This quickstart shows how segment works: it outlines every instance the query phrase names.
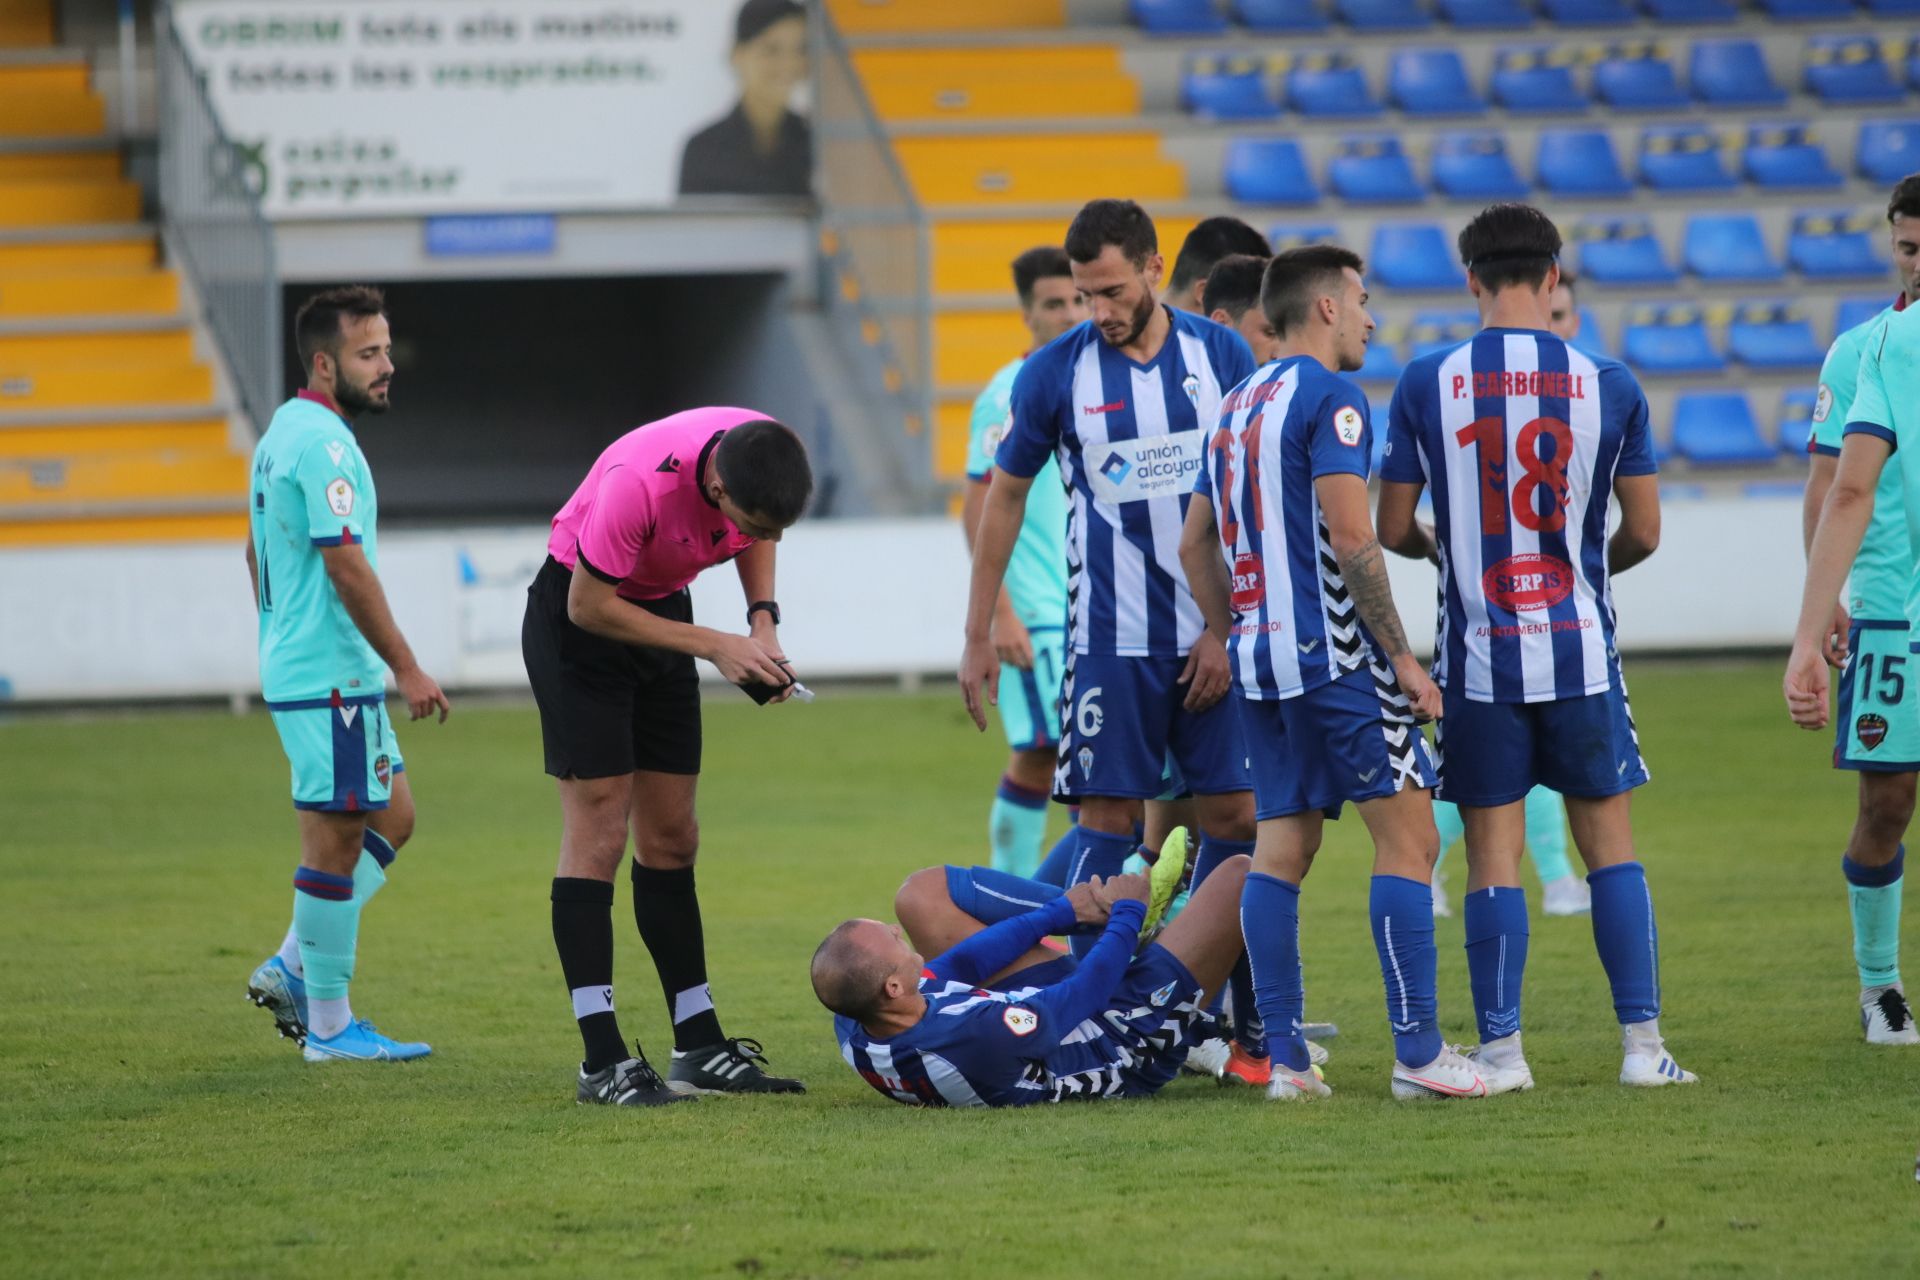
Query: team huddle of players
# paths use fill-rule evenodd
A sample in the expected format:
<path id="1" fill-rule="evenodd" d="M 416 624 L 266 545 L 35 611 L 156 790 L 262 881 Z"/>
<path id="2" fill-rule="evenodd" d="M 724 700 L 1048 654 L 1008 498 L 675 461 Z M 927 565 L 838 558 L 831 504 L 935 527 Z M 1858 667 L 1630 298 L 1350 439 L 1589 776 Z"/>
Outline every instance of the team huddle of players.
<path id="1" fill-rule="evenodd" d="M 1518 863 L 1531 842 L 1556 915 L 1588 909 L 1622 1034 L 1622 1085 L 1693 1083 L 1663 1045 L 1655 916 L 1630 824 L 1629 793 L 1647 780 L 1620 667 L 1609 579 L 1655 551 L 1660 515 L 1647 401 L 1626 367 L 1578 347 L 1554 224 L 1529 205 L 1493 205 L 1468 223 L 1458 242 L 1484 328 L 1467 342 L 1412 360 L 1396 388 L 1381 442 L 1367 398 L 1353 381 L 1372 333 L 1362 260 L 1330 244 L 1226 257 L 1159 290 L 1162 265 L 1151 220 L 1132 202 L 1101 200 L 1082 209 L 1060 249 L 1033 249 L 1014 265 L 1036 351 L 1000 372 L 976 409 L 967 519 L 974 560 L 961 684 L 976 723 L 997 700 L 1014 753 L 990 822 L 996 865 L 918 874 L 895 902 L 904 933 L 874 921 L 848 920 L 821 945 L 812 972 L 849 1064 L 884 1095 L 915 1104 L 990 1105 L 1155 1092 L 1184 1060 L 1289 1101 L 1327 1096 L 1322 1050 L 1305 1038 L 1299 899 L 1327 818 L 1354 802 L 1375 848 L 1369 907 L 1395 1049 L 1389 1089 L 1398 1098 L 1471 1098 L 1533 1087 L 1520 1036 L 1529 927 Z M 1898 982 L 1899 840 L 1912 809 L 1920 718 L 1911 704 L 1880 709 L 1905 697 L 1906 606 L 1920 608 L 1893 478 L 1879 475 L 1917 375 L 1883 316 L 1838 340 L 1823 379 L 1812 452 L 1831 454 L 1850 420 L 1840 475 L 1816 461 L 1807 533 L 1830 481 L 1831 555 L 1815 549 L 1796 667 L 1808 723 L 1827 706 L 1820 656 L 1852 651 L 1837 764 L 1862 771 L 1861 817 L 1845 858 L 1869 1043 L 1920 1043 Z M 1463 1051 L 1443 1043 L 1435 1016 L 1436 788 L 1467 843 L 1466 950 L 1479 1043 Z M 1187 911 L 1153 939 L 1177 874 L 1124 875 L 1145 804 L 1190 792 L 1200 836 Z M 1413 656 L 1385 572 L 1382 549 L 1437 564 L 1441 590 L 1432 668 Z M 1897 191 L 1888 218 L 1909 301 L 1920 247 L 1901 238 L 1920 205 L 1919 179 Z M 1880 480 L 1880 511 L 1854 576 L 1852 623 L 1832 608 Z M 1036 869 L 1047 796 L 1077 805 L 1077 823 Z M 1200 938 L 1229 938 L 1238 953 L 1211 973 L 1182 962 Z M 1231 1052 L 1209 1055 L 1223 988 L 1232 990 Z M 1563 797 L 1586 880 L 1566 866 L 1556 794 Z M 1899 388 L 1854 400 L 1852 369 Z M 1030 949 L 1057 931 L 1080 962 Z M 1906 515 L 1920 550 L 1920 501 Z"/>

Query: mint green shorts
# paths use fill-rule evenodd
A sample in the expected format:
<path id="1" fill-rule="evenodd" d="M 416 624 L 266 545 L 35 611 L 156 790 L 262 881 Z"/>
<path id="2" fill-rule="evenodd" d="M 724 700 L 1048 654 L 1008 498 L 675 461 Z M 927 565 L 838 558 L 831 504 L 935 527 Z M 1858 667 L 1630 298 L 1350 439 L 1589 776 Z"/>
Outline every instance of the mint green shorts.
<path id="1" fill-rule="evenodd" d="M 1849 658 L 1838 679 L 1838 704 L 1834 766 L 1845 770 L 1883 772 L 1920 772 L 1920 654 L 1910 653 L 1908 626 L 1903 622 L 1855 620 L 1849 634 Z"/>
<path id="2" fill-rule="evenodd" d="M 291 767 L 292 797 L 296 809 L 336 812 L 378 811 L 388 807 L 393 777 L 404 770 L 403 758 L 386 712 L 384 694 L 333 698 L 267 704 Z"/>

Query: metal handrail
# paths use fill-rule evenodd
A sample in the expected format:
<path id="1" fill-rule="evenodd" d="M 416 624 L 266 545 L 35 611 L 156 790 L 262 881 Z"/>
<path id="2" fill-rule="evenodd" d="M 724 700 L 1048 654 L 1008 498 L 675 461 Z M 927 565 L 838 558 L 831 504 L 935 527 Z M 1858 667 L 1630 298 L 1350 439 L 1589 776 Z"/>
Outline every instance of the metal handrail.
<path id="1" fill-rule="evenodd" d="M 230 374 L 243 412 L 260 433 L 283 398 L 281 298 L 272 226 L 263 213 L 256 182 L 259 169 L 247 152 L 228 136 L 211 101 L 202 75 L 193 65 L 180 38 L 171 4 L 163 4 L 154 23 L 159 105 L 159 162 L 160 214 L 168 243 L 193 285 Z"/>

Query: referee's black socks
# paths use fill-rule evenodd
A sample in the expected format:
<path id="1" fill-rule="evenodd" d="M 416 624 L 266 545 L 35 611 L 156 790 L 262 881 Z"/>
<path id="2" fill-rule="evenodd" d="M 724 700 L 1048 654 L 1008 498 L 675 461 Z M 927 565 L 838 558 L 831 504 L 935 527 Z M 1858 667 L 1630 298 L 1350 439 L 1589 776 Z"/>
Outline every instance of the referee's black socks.
<path id="1" fill-rule="evenodd" d="M 614 885 L 589 878 L 553 878 L 551 893 L 553 936 L 584 1044 L 584 1068 L 589 1074 L 625 1060 L 629 1056 L 615 1018 L 612 996 L 613 947 L 612 909 Z"/>
<path id="2" fill-rule="evenodd" d="M 636 927 L 655 964 L 674 1029 L 675 1050 L 683 1051 L 717 1044 L 723 1037 L 710 994 L 705 963 L 703 931 L 692 866 L 668 871 L 645 868 L 635 859 L 631 869 Z"/>

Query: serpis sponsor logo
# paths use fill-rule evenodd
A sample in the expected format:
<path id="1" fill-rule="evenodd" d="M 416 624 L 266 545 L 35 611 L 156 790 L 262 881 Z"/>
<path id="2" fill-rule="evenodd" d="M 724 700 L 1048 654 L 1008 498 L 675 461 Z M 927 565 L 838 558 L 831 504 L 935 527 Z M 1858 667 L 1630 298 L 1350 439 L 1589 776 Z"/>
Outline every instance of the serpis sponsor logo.
<path id="1" fill-rule="evenodd" d="M 1256 613 L 1265 597 L 1263 561 L 1257 553 L 1243 553 L 1236 554 L 1231 577 L 1231 607 L 1238 614 Z"/>
<path id="2" fill-rule="evenodd" d="M 1539 553 L 1524 553 L 1503 559 L 1485 571 L 1482 578 L 1482 591 L 1489 601 L 1511 612 L 1524 612 L 1546 609 L 1566 599 L 1574 588 L 1573 568 L 1564 560 Z"/>

